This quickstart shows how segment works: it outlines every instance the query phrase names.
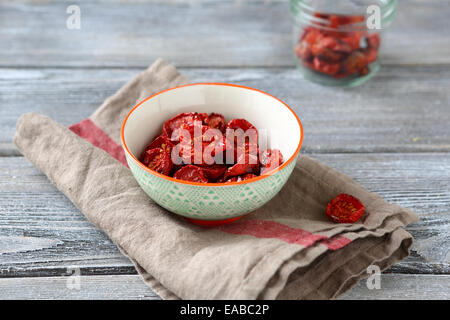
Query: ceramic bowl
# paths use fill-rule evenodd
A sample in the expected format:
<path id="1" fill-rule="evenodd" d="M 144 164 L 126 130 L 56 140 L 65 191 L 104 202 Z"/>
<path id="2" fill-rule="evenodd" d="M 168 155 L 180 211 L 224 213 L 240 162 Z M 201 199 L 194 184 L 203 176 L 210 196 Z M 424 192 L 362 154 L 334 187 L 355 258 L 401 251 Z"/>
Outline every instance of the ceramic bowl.
<path id="1" fill-rule="evenodd" d="M 275 196 L 287 181 L 296 163 L 303 137 L 301 122 L 293 110 L 280 100 L 263 91 L 243 86 L 220 83 L 200 83 L 181 86 L 163 91 L 147 98 L 134 107 L 125 118 L 121 133 L 122 143 L 128 164 L 136 180 L 149 197 L 169 211 L 207 225 L 216 223 L 232 221 L 262 206 Z M 197 183 L 179 180 L 161 174 L 146 167 L 138 159 L 147 144 L 159 134 L 165 121 L 182 112 L 213 112 L 223 114 L 228 121 L 234 118 L 244 118 L 251 122 L 260 132 L 259 143 L 268 147 L 281 150 L 285 161 L 280 167 L 269 174 L 240 182 L 226 183 Z"/>

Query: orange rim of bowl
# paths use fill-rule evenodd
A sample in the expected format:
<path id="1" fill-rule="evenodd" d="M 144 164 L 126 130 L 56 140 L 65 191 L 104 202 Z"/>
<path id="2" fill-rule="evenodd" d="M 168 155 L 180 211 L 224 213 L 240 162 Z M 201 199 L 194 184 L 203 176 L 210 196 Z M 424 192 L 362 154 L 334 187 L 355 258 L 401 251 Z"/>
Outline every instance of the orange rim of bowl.
<path id="1" fill-rule="evenodd" d="M 126 151 L 139 166 L 146 171 L 160 178 L 170 181 L 183 184 L 208 187 L 215 186 L 228 186 L 248 184 L 266 178 L 283 169 L 293 161 L 299 153 L 303 140 L 303 128 L 300 119 L 292 109 L 288 105 L 278 98 L 268 93 L 261 90 L 236 84 L 220 83 L 194 83 L 174 87 L 161 91 L 142 100 L 129 112 L 125 118 L 121 128 L 121 142 Z M 124 138 L 124 129 L 130 115 L 141 105 L 145 102 L 165 92 L 184 87 L 194 86 L 198 86 L 200 85 L 225 86 L 241 88 L 258 92 L 267 95 L 280 102 L 289 109 L 298 122 L 300 129 L 300 140 L 296 150 L 290 158 L 277 168 L 261 176 L 238 182 L 218 183 L 202 183 L 176 179 L 172 177 L 161 174 L 149 168 L 140 162 L 129 150 Z"/>

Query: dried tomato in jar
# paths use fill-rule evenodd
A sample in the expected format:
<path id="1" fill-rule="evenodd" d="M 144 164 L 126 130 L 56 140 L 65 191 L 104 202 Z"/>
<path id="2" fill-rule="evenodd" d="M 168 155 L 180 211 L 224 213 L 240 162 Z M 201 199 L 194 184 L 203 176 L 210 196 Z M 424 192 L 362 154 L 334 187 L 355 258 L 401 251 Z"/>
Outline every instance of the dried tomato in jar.
<path id="1" fill-rule="evenodd" d="M 379 51 L 382 43 L 381 28 L 385 29 L 394 18 L 396 10 L 396 0 L 374 1 L 381 8 L 380 28 L 372 28 L 371 17 L 367 12 L 367 4 L 344 1 L 326 0 L 321 1 L 291 0 L 291 10 L 294 17 L 294 41 L 293 50 L 297 59 L 297 64 L 306 77 L 311 80 L 322 84 L 336 86 L 353 86 L 363 83 L 379 70 Z"/>

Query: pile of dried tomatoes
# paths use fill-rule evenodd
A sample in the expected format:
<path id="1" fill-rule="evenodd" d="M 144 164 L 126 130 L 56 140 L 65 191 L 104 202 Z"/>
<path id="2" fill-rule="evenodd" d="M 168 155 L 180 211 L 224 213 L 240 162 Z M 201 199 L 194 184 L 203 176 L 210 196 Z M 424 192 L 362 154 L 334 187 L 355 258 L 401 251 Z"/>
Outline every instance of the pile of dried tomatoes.
<path id="1" fill-rule="evenodd" d="M 380 43 L 380 37 L 377 33 L 369 34 L 362 27 L 360 31 L 354 31 L 350 25 L 361 23 L 365 21 L 365 16 L 350 16 L 316 13 L 315 12 L 314 16 L 321 19 L 327 23 L 317 23 L 318 27 L 312 26 L 306 27 L 302 34 L 298 43 L 294 49 L 295 53 L 305 67 L 336 78 L 343 78 L 354 75 L 367 75 L 370 71 L 369 64 L 377 60 Z M 344 31 L 351 29 L 351 31 Z"/>
<path id="2" fill-rule="evenodd" d="M 250 179 L 267 173 L 279 167 L 283 162 L 283 157 L 280 151 L 276 149 L 259 150 L 258 139 L 258 131 L 251 123 L 244 119 L 232 119 L 227 123 L 223 115 L 216 113 L 207 114 L 203 113 L 192 112 L 188 113 L 181 113 L 167 121 L 163 126 L 162 133 L 149 143 L 142 153 L 140 161 L 149 168 L 167 176 L 182 180 L 204 183 L 222 183 L 237 182 Z"/>

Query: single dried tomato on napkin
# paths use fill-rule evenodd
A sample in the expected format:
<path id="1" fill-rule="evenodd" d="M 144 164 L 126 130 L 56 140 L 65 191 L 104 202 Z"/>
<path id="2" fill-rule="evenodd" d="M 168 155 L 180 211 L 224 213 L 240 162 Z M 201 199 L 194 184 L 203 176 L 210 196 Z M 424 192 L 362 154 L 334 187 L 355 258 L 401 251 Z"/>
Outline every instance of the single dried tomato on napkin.
<path id="1" fill-rule="evenodd" d="M 365 209 L 363 205 L 360 200 L 348 194 L 340 194 L 335 198 L 329 202 L 326 208 L 326 214 L 332 222 L 341 223 L 353 223 L 357 221 L 361 218 L 363 214 Z"/>

